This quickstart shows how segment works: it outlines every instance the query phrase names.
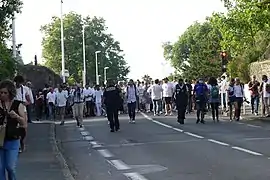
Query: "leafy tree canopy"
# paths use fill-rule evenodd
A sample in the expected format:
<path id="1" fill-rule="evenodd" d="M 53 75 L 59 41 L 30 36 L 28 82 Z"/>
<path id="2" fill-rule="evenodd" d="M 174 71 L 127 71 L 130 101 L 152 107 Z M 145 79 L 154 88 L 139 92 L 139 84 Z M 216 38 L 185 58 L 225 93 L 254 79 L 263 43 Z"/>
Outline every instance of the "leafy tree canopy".
<path id="1" fill-rule="evenodd" d="M 87 82 L 95 82 L 95 51 L 102 51 L 98 55 L 98 66 L 100 75 L 103 75 L 105 66 L 110 68 L 107 71 L 107 77 L 112 79 L 123 80 L 129 72 L 129 68 L 124 58 L 124 54 L 120 47 L 120 43 L 114 39 L 112 34 L 107 33 L 107 27 L 103 18 L 91 17 L 82 18 L 82 16 L 73 12 L 72 12 L 64 16 L 63 20 L 64 24 L 64 33 L 65 55 L 65 63 L 66 69 L 68 69 L 71 77 L 77 81 L 81 81 L 83 68 L 82 33 L 83 25 L 85 25 L 85 35 L 87 74 Z M 53 70 L 57 73 L 61 73 L 61 30 L 60 19 L 56 17 L 52 17 L 52 22 L 46 25 L 42 26 L 41 31 L 45 34 L 42 42 L 43 50 L 43 56 L 45 59 L 45 65 Z"/>

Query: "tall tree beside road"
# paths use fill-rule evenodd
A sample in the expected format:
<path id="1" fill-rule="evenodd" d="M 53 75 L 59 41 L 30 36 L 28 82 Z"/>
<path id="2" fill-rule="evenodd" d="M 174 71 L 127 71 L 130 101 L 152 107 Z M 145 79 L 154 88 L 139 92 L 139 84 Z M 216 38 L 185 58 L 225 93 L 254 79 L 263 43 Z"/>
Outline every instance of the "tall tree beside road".
<path id="1" fill-rule="evenodd" d="M 66 69 L 68 69 L 71 77 L 78 81 L 82 79 L 83 64 L 82 35 L 83 23 L 85 27 L 86 63 L 87 67 L 87 81 L 94 82 L 95 80 L 95 51 L 102 51 L 98 55 L 98 62 L 99 74 L 103 76 L 104 67 L 110 67 L 107 71 L 107 77 L 120 80 L 124 79 L 129 72 L 129 68 L 124 58 L 124 54 L 120 47 L 120 43 L 114 40 L 112 34 L 108 34 L 104 18 L 90 17 L 82 18 L 81 15 L 72 12 L 64 16 L 64 32 L 65 54 L 65 61 Z M 61 64 L 60 23 L 60 19 L 57 17 L 53 17 L 52 22 L 46 25 L 42 26 L 41 30 L 44 34 L 42 43 L 43 49 L 43 56 L 45 59 L 45 65 L 52 69 L 57 73 L 61 73 Z"/>
<path id="2" fill-rule="evenodd" d="M 150 84 L 151 83 L 153 79 L 147 74 L 143 76 L 142 79 L 144 82 Z"/>
<path id="3" fill-rule="evenodd" d="M 201 24 L 197 22 L 190 26 L 179 38 L 177 42 L 173 44 L 168 42 L 163 44 L 164 52 L 164 56 L 166 60 L 170 61 L 171 65 L 186 78 L 190 79 L 202 77 L 207 77 L 211 76 L 218 77 L 221 73 L 221 66 L 219 54 L 221 49 L 220 45 L 221 37 L 220 32 L 216 29 L 208 21 Z"/>

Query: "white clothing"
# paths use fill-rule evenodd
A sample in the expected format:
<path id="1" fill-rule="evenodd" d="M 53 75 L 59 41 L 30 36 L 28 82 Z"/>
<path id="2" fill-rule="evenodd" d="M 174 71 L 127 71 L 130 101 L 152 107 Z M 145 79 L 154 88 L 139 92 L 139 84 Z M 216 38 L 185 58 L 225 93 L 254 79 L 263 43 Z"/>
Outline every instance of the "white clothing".
<path id="1" fill-rule="evenodd" d="M 148 90 L 148 93 L 152 94 L 151 95 L 152 100 L 157 100 L 162 99 L 162 94 L 163 90 L 161 86 L 157 84 L 152 85 Z"/>
<path id="2" fill-rule="evenodd" d="M 51 93 L 53 92 L 49 92 L 47 95 L 46 100 L 47 98 L 48 103 L 52 103 L 55 104 L 56 100 L 56 93 L 55 92 Z"/>
<path id="3" fill-rule="evenodd" d="M 62 91 L 63 92 L 57 92 L 56 95 L 56 103 L 58 107 L 65 107 L 66 105 L 67 100 L 68 96 L 67 96 L 66 92 Z"/>
<path id="4" fill-rule="evenodd" d="M 225 78 L 224 80 L 221 80 L 223 81 L 219 84 L 220 88 L 220 93 L 226 93 L 226 92 L 228 88 L 227 86 L 228 84 Z"/>
<path id="5" fill-rule="evenodd" d="M 27 92 L 25 93 L 29 95 L 30 104 L 34 104 L 34 100 L 32 90 L 28 87 L 26 85 Z"/>
<path id="6" fill-rule="evenodd" d="M 240 97 L 244 97 L 244 90 L 242 86 L 240 85 L 234 85 L 234 96 L 239 98 Z"/>
<path id="7" fill-rule="evenodd" d="M 263 91 L 262 91 L 264 99 L 265 98 L 270 97 L 270 92 L 269 94 L 266 90 L 266 85 L 269 84 L 270 86 L 270 80 L 269 78 L 267 82 L 263 82 Z"/>
<path id="8" fill-rule="evenodd" d="M 169 83 L 165 83 L 162 85 L 163 93 L 163 97 L 172 97 L 173 95 L 174 89 L 174 85 L 173 84 L 168 82 Z"/>
<path id="9" fill-rule="evenodd" d="M 96 103 L 101 103 L 102 102 L 102 98 L 103 94 L 102 90 L 96 90 L 95 93 L 95 103 L 98 104 Z"/>
<path id="10" fill-rule="evenodd" d="M 142 97 L 144 93 L 144 86 L 140 85 L 139 84 L 138 88 L 137 88 L 139 93 L 137 94 L 141 97 Z"/>
<path id="11" fill-rule="evenodd" d="M 24 102 L 27 102 L 26 97 L 27 96 L 29 96 L 29 88 L 25 86 L 22 85 L 22 86 L 16 89 L 17 93 L 15 99 L 16 100 Z M 33 98 L 33 95 L 32 96 Z"/>
<path id="12" fill-rule="evenodd" d="M 96 107 L 96 116 L 101 116 L 102 107 L 101 106 L 101 102 L 99 103 L 95 103 Z"/>
<path id="13" fill-rule="evenodd" d="M 94 96 L 94 91 L 90 88 L 88 89 L 84 89 L 84 96 L 88 98 L 85 98 L 85 101 L 91 101 Z"/>
<path id="14" fill-rule="evenodd" d="M 126 92 L 127 98 L 127 103 L 130 103 L 138 101 L 137 100 L 136 94 L 137 96 L 139 92 L 138 93 L 138 89 L 136 93 L 135 91 L 135 85 L 133 86 L 128 86 L 126 91 L 128 92 Z"/>

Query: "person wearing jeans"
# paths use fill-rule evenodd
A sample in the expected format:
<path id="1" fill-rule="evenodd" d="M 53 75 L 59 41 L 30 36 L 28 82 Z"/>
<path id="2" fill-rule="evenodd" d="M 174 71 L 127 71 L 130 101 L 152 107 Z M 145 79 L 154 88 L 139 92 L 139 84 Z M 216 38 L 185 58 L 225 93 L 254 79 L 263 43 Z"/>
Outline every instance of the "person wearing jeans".
<path id="1" fill-rule="evenodd" d="M 154 116 L 157 115 L 159 115 L 162 109 L 162 93 L 163 89 L 162 88 L 159 84 L 159 81 L 160 80 L 156 79 L 154 84 L 148 89 L 148 91 L 151 95 L 151 97 L 153 102 Z"/>
<path id="2" fill-rule="evenodd" d="M 256 76 L 254 74 L 252 81 L 248 82 L 250 83 L 248 84 L 251 96 L 251 100 L 252 114 L 258 115 L 259 103 L 259 89 L 260 83 L 256 80 Z"/>
<path id="3" fill-rule="evenodd" d="M 265 75 L 263 75 L 262 78 L 263 83 L 262 88 L 263 103 L 265 111 L 266 117 L 270 117 L 269 101 L 270 97 L 270 79 L 267 79 L 269 78 Z"/>
<path id="4" fill-rule="evenodd" d="M 135 113 L 137 102 L 138 92 L 133 80 L 130 80 L 127 87 L 126 92 L 127 92 L 126 94 L 128 106 L 128 112 L 130 120 L 129 122 L 131 123 L 135 123 L 135 121 L 136 111 Z"/>

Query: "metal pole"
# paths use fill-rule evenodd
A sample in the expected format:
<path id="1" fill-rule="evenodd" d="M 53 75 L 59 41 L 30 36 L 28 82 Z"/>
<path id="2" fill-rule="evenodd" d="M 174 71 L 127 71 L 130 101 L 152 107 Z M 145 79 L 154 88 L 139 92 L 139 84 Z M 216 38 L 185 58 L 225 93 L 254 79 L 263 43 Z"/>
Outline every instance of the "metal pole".
<path id="1" fill-rule="evenodd" d="M 63 17 L 63 0 L 61 0 L 61 19 L 60 17 L 61 21 L 61 43 L 62 59 L 62 73 L 63 83 L 67 82 L 66 81 L 65 76 L 65 59 L 64 55 L 65 57 L 64 46 L 64 32 Z"/>
<path id="2" fill-rule="evenodd" d="M 105 66 L 104 71 L 104 83 L 106 83 L 107 79 L 107 73 L 106 75 L 107 71 L 106 73 L 107 69 Z"/>
<path id="3" fill-rule="evenodd" d="M 12 46 L 13 58 L 16 58 L 17 56 L 16 42 L 16 38 L 15 23 L 15 15 L 13 15 L 12 22 Z"/>
<path id="4" fill-rule="evenodd" d="M 82 30 L 83 38 L 83 87 L 87 86 L 86 85 L 86 54 L 85 50 L 86 52 L 85 47 L 85 27 L 83 24 L 83 32 Z"/>
<path id="5" fill-rule="evenodd" d="M 97 52 L 95 53 L 96 57 L 96 84 L 99 85 L 99 81 L 98 68 L 98 53 Z"/>

